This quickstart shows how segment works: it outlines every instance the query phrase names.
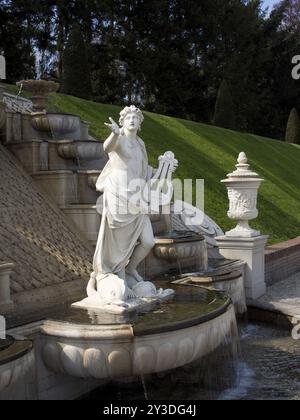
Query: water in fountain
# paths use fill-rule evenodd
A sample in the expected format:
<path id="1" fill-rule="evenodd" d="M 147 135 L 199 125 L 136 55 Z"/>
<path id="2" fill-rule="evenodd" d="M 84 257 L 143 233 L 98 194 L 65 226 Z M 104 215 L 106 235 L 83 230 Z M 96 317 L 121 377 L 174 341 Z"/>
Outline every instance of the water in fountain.
<path id="1" fill-rule="evenodd" d="M 109 394 L 109 399 L 128 400 L 204 400 L 216 399 L 229 389 L 233 389 L 238 381 L 240 353 L 238 332 L 236 322 L 231 320 L 228 317 L 213 327 L 213 331 L 207 329 L 203 336 L 203 341 L 207 344 L 203 351 L 203 356 L 191 363 L 176 369 L 154 374 L 146 374 L 127 382 L 125 387 L 123 381 L 113 381 L 108 392 L 104 392 L 101 388 L 93 392 L 89 395 L 88 399 L 93 399 L 100 400 Z M 219 345 L 217 350 L 211 352 L 213 344 L 209 339 L 218 331 L 219 333 Z M 222 335 L 222 334 L 228 326 L 228 322 L 232 323 L 228 334 Z"/>
<path id="2" fill-rule="evenodd" d="M 141 375 L 141 380 L 143 388 L 145 400 L 148 401 L 149 399 L 149 398 L 146 382 L 145 375 Z"/>
<path id="3" fill-rule="evenodd" d="M 180 259 L 177 253 L 177 262 L 179 273 L 179 274 L 181 277 L 183 273 L 182 271 L 182 267 L 180 261 Z"/>
<path id="4" fill-rule="evenodd" d="M 0 339 L 0 351 L 7 349 L 12 343 L 13 345 L 14 340 L 9 336 L 4 339 Z"/>
<path id="5" fill-rule="evenodd" d="M 92 393 L 88 398 L 99 400 L 105 395 L 120 400 L 146 400 L 163 400 L 266 400 L 276 400 L 280 399 L 293 400 L 300 400 L 300 392 L 299 370 L 300 362 L 300 341 L 293 340 L 289 330 L 260 323 L 255 324 L 241 323 L 240 328 L 240 340 L 234 331 L 228 339 L 233 340 L 232 345 L 224 343 L 218 350 L 198 361 L 179 369 L 158 374 L 147 375 L 143 378 L 144 384 L 137 380 L 126 384 L 126 388 L 121 382 L 113 382 L 106 394 L 101 388 Z"/>
<path id="6" fill-rule="evenodd" d="M 78 184 L 77 173 L 75 172 L 73 172 L 73 176 L 72 178 L 74 191 L 75 203 L 78 203 Z"/>

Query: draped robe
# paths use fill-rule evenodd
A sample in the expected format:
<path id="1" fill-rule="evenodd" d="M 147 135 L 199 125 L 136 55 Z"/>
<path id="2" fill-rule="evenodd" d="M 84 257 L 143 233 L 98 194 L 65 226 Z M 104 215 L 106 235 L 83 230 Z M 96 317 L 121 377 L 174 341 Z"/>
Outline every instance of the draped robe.
<path id="1" fill-rule="evenodd" d="M 100 281 L 109 274 L 113 274 L 121 276 L 137 244 L 145 225 L 146 219 L 150 217 L 137 205 L 132 205 L 128 202 L 136 192 L 132 190 L 129 185 L 132 181 L 138 179 L 146 182 L 153 176 L 153 170 L 148 164 L 148 159 L 146 149 L 143 141 L 139 138 L 134 141 L 130 140 L 125 137 L 120 136 L 116 149 L 109 153 L 109 161 L 102 172 L 97 182 L 96 187 L 98 191 L 103 192 L 103 208 L 102 219 L 93 265 L 97 281 Z"/>

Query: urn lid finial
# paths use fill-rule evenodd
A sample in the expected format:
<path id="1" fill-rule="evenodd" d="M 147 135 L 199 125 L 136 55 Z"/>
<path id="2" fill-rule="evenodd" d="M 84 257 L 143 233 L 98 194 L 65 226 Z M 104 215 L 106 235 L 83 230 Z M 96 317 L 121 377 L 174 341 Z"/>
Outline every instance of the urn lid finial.
<path id="1" fill-rule="evenodd" d="M 263 181 L 256 172 L 252 171 L 248 162 L 248 160 L 247 156 L 245 152 L 241 152 L 238 157 L 236 166 L 236 170 L 228 175 L 226 180 L 223 181 L 226 182 L 234 182 L 239 178 L 245 180 L 254 180 L 259 181 L 257 180 Z"/>
<path id="2" fill-rule="evenodd" d="M 238 163 L 241 164 L 246 164 L 248 163 L 248 159 L 245 153 L 246 152 L 241 152 L 239 155 L 238 159 Z"/>

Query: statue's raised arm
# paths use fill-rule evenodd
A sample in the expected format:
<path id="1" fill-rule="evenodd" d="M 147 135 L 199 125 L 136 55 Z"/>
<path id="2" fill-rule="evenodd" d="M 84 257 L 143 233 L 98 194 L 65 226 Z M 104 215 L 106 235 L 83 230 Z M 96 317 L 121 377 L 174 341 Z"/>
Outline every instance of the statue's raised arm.
<path id="1" fill-rule="evenodd" d="M 105 153 L 109 153 L 114 150 L 115 150 L 118 144 L 119 138 L 121 132 L 120 128 L 116 122 L 110 117 L 109 120 L 110 120 L 110 124 L 108 123 L 104 123 L 104 125 L 110 128 L 112 132 L 108 139 L 105 142 L 103 146 Z"/>

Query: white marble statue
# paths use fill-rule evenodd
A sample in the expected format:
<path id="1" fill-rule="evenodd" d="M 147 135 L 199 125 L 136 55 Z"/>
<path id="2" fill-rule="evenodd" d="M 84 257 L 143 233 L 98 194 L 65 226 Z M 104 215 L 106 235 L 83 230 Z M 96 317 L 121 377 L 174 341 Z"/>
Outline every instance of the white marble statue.
<path id="1" fill-rule="evenodd" d="M 157 298 L 163 298 L 170 295 L 172 291 L 157 290 L 153 283 L 145 282 L 137 270 L 138 265 L 145 259 L 155 244 L 153 231 L 148 212 L 141 195 L 146 183 L 155 177 L 155 171 L 149 166 L 145 144 L 138 136 L 144 117 L 141 111 L 133 105 L 125 108 L 120 114 L 120 126 L 110 117 L 110 123 L 105 125 L 113 131 L 104 144 L 104 150 L 109 156 L 109 161 L 99 177 L 97 184 L 97 190 L 103 192 L 103 207 L 102 220 L 93 265 L 94 271 L 87 287 L 88 299 L 74 306 L 93 307 L 112 306 L 118 312 L 134 307 L 138 299 Z M 160 160 L 167 159 L 169 171 L 162 171 L 164 177 L 168 178 L 176 170 L 177 162 L 171 152 L 167 152 Z M 140 197 L 137 193 L 137 185 L 140 185 Z"/>

